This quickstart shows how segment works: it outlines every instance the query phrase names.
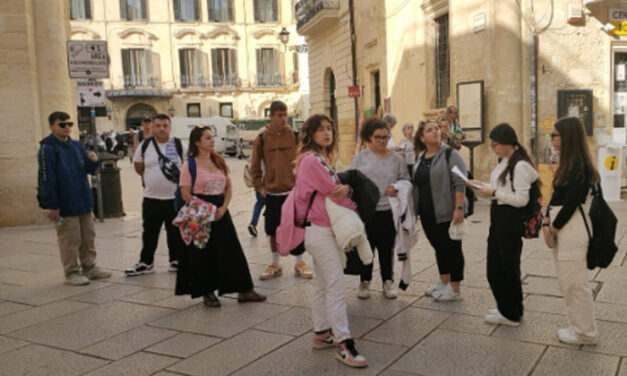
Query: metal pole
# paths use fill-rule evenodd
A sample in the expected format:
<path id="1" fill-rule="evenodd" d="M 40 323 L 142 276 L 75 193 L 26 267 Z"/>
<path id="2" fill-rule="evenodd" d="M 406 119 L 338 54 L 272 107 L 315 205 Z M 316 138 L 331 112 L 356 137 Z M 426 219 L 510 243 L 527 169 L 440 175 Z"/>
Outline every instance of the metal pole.
<path id="1" fill-rule="evenodd" d="M 530 34 L 530 43 L 529 79 L 530 88 L 529 86 L 530 108 L 530 132 L 531 138 L 530 143 L 531 149 L 531 153 L 536 163 L 538 162 L 537 147 L 536 143 L 537 141 L 537 89 L 538 85 L 537 80 L 537 69 L 538 39 L 537 35 L 532 31 Z"/>
<path id="2" fill-rule="evenodd" d="M 100 168 L 97 169 L 95 176 L 95 180 L 97 196 L 98 214 L 98 218 L 100 222 L 104 221 L 103 203 L 102 196 L 102 189 Z M 95 119 L 96 115 L 96 111 L 95 107 L 90 107 L 90 121 L 92 138 L 95 150 L 99 160 L 101 156 L 98 145 L 97 138 L 96 123 Z"/>

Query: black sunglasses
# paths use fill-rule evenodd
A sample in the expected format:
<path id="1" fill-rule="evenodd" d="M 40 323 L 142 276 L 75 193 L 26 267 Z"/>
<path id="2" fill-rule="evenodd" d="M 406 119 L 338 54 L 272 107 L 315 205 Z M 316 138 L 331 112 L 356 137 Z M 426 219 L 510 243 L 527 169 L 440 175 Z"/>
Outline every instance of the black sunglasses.
<path id="1" fill-rule="evenodd" d="M 59 121 L 58 126 L 62 128 L 68 127 L 72 127 L 73 126 L 73 122 L 69 121 L 67 122 L 60 122 Z"/>
<path id="2" fill-rule="evenodd" d="M 556 137 L 559 137 L 560 135 L 559 133 L 551 132 L 550 134 L 550 138 L 553 139 Z"/>

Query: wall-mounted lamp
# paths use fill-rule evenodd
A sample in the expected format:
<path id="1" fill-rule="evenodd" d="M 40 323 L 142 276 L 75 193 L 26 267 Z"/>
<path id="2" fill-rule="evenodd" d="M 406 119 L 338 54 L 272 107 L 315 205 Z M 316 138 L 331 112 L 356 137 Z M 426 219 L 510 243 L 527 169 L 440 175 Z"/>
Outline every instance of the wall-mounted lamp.
<path id="1" fill-rule="evenodd" d="M 308 46 L 305 44 L 288 46 L 290 32 L 288 31 L 286 27 L 283 27 L 281 31 L 279 33 L 279 38 L 284 47 L 286 53 L 288 49 L 295 52 L 302 53 L 307 53 L 308 51 Z"/>

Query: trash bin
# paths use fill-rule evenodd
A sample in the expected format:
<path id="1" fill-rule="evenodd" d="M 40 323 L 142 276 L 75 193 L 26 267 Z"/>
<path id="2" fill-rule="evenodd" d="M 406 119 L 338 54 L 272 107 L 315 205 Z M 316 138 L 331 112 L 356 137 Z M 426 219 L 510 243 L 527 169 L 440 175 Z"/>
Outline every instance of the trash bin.
<path id="1" fill-rule="evenodd" d="M 103 201 L 103 210 L 105 218 L 118 217 L 125 215 L 123 208 L 120 175 L 120 169 L 117 165 L 117 162 L 120 158 L 116 155 L 105 152 L 104 151 L 100 156 L 101 164 L 100 171 Z M 99 213 L 98 208 L 97 193 L 96 186 L 92 188 L 94 199 L 94 212 L 97 217 Z"/>

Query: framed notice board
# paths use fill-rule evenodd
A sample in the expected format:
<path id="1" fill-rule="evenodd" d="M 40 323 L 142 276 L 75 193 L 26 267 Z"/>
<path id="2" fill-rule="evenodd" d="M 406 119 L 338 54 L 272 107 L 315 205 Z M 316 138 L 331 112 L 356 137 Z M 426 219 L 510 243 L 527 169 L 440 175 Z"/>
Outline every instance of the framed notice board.
<path id="1" fill-rule="evenodd" d="M 457 104 L 459 116 L 459 124 L 465 136 L 464 143 L 480 144 L 484 142 L 484 81 L 474 81 L 457 83 Z"/>
<path id="2" fill-rule="evenodd" d="M 567 117 L 576 117 L 580 119 L 585 129 L 588 136 L 593 136 L 593 90 L 558 90 L 558 106 L 557 110 L 558 114 L 558 118 Z"/>

